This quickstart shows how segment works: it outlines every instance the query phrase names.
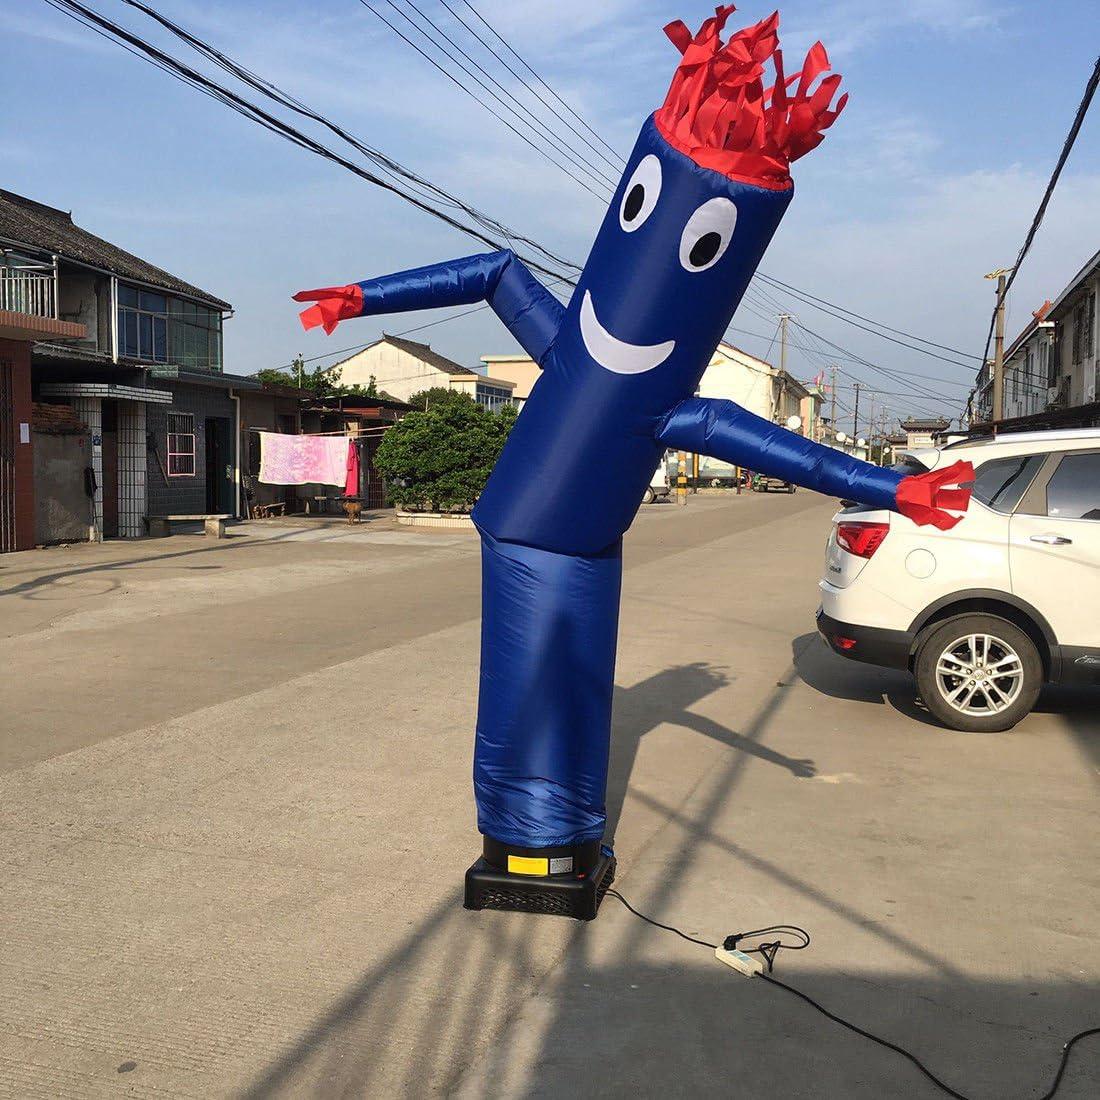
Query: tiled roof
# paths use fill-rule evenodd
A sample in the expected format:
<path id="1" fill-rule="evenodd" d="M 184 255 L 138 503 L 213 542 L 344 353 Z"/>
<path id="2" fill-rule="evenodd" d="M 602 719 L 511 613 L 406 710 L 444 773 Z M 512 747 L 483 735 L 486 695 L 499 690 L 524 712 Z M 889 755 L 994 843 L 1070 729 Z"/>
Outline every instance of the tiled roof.
<path id="1" fill-rule="evenodd" d="M 901 429 L 910 432 L 942 431 L 950 426 L 951 422 L 949 418 L 909 418 L 900 422 Z"/>
<path id="2" fill-rule="evenodd" d="M 88 232 L 73 223 L 71 214 L 5 190 L 0 189 L 0 238 L 41 251 L 55 253 L 60 257 L 106 270 L 121 277 L 198 300 L 221 310 L 231 310 L 230 304 Z"/>
<path id="3" fill-rule="evenodd" d="M 391 345 L 412 355 L 431 366 L 450 375 L 473 375 L 479 373 L 463 366 L 432 350 L 429 345 L 416 342 L 387 334 L 383 334 L 383 339 Z"/>

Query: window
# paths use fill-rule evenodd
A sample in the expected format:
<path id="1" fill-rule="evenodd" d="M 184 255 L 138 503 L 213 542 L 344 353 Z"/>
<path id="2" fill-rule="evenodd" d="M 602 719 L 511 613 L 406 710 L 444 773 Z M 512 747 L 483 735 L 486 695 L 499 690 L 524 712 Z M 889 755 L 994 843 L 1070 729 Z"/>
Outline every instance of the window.
<path id="1" fill-rule="evenodd" d="M 118 289 L 118 335 L 120 356 L 146 362 L 167 363 L 186 368 L 220 370 L 222 365 L 221 332 L 221 314 L 217 311 L 160 293 L 147 291 L 120 283 Z"/>
<path id="2" fill-rule="evenodd" d="M 1020 502 L 1045 459 L 1045 455 L 1030 455 L 993 460 L 981 465 L 977 471 L 972 494 L 974 498 L 995 511 L 1006 514 L 1012 513 Z"/>
<path id="3" fill-rule="evenodd" d="M 480 383 L 476 383 L 476 401 L 485 406 L 491 411 L 497 412 L 503 407 L 512 403 L 511 391 L 503 387 Z"/>
<path id="4" fill-rule="evenodd" d="M 1047 486 L 1047 513 L 1051 518 L 1100 520 L 1100 453 L 1065 454 Z"/>
<path id="5" fill-rule="evenodd" d="M 194 417 L 188 414 L 169 414 L 167 418 L 167 476 L 172 477 L 195 476 L 195 448 Z"/>

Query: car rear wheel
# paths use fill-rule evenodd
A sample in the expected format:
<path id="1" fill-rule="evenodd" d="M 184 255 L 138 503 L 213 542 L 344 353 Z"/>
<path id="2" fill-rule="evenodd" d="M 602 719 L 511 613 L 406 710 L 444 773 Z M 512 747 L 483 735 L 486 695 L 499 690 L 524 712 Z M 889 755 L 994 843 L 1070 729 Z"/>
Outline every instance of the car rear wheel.
<path id="1" fill-rule="evenodd" d="M 1033 640 L 1022 630 L 1007 620 L 991 615 L 972 614 L 953 619 L 934 630 L 919 648 L 915 665 L 917 683 L 923 701 L 933 715 L 948 727 L 965 732 L 997 732 L 1012 728 L 1035 706 L 1043 681 L 1042 662 Z"/>

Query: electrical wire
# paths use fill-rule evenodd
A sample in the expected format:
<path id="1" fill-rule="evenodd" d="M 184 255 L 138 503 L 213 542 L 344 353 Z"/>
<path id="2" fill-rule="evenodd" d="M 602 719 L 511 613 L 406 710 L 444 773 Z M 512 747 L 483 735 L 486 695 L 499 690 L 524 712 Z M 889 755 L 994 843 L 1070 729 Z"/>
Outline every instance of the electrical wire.
<path id="1" fill-rule="evenodd" d="M 412 0 L 401 0 L 405 5 L 417 13 L 439 36 L 456 50 L 504 95 L 504 100 L 468 70 L 465 65 L 441 46 L 439 42 L 418 26 L 418 30 L 465 71 L 499 102 L 514 114 L 533 122 L 545 133 L 546 139 L 560 144 L 560 150 L 579 168 L 591 177 L 614 189 L 619 180 L 610 178 L 584 155 L 566 142 L 532 112 L 517 101 L 510 91 L 477 62 L 474 58 L 435 22 Z M 393 8 L 395 0 L 385 0 Z M 621 172 L 621 166 L 616 170 Z"/>
<path id="2" fill-rule="evenodd" d="M 768 984 L 792 994 L 838 1025 L 904 1058 L 917 1069 L 934 1085 L 953 1100 L 972 1100 L 967 1095 L 954 1089 L 939 1077 L 917 1056 L 902 1046 L 874 1033 L 831 1011 L 807 994 L 793 986 L 774 977 L 771 973 L 771 960 L 768 960 L 768 972 L 758 975 Z M 1061 1085 L 1073 1048 L 1085 1038 L 1100 1034 L 1100 1026 L 1079 1031 L 1064 1044 L 1058 1066 L 1051 1087 L 1035 1100 L 1053 1100 Z M 671 932 L 690 943 L 716 950 L 718 945 L 689 935 L 672 925 L 664 924 L 640 912 L 618 891 L 612 888 L 605 894 L 617 899 L 633 914 L 649 925 Z M 795 926 L 780 926 L 759 930 L 756 934 L 764 934 L 782 929 L 802 933 L 806 942 L 798 945 L 782 944 L 777 946 L 800 951 L 809 945 L 809 935 Z M 754 933 L 739 933 L 725 939 L 723 947 L 732 951 L 739 939 L 754 935 Z"/>
<path id="3" fill-rule="evenodd" d="M 371 146 L 275 84 L 251 70 L 140 0 L 121 0 L 128 6 L 142 12 L 221 69 L 290 111 L 319 123 L 364 155 L 393 178 L 406 181 L 424 198 L 434 200 L 468 215 L 489 232 L 498 233 L 510 242 L 520 242 L 538 251 L 549 261 L 579 272 L 579 267 L 475 207 L 463 201 Z"/>
<path id="4" fill-rule="evenodd" d="M 987 360 L 996 322 L 997 313 L 1004 301 L 1034 240 L 1063 169 L 1073 148 L 1100 81 L 1100 57 L 1098 57 L 1088 80 L 1060 154 L 1014 264 L 1006 280 L 1004 291 L 998 295 L 981 360 L 983 367 Z"/>
<path id="5" fill-rule="evenodd" d="M 496 235 L 531 248 L 544 258 L 540 261 L 514 250 L 535 273 L 575 286 L 576 279 L 546 265 L 553 264 L 579 273 L 580 267 L 443 190 L 356 137 L 275 85 L 242 65 L 139 0 L 122 0 L 129 6 L 146 14 L 212 62 L 281 106 L 321 124 L 372 161 L 390 180 L 376 176 L 280 119 L 186 65 L 76 0 L 43 0 L 51 7 L 165 72 L 301 148 L 328 159 L 486 245 L 498 249 L 503 246 Z M 471 11 L 586 129 L 598 136 L 516 52 L 468 2 L 462 1 Z M 770 281 L 808 299 L 824 300 L 767 276 Z M 465 224 L 439 206 L 448 207 L 475 222 L 474 226 Z M 770 324 L 773 318 L 746 304 L 747 311 Z M 847 359 L 890 374 L 863 359 L 846 352 Z M 387 25 L 422 53 L 420 49 L 376 11 Z M 843 313 L 863 319 L 862 315 L 827 302 Z M 417 327 L 423 328 L 449 321 L 451 316 Z M 374 12 L 367 0 L 359 1 Z M 898 384 L 911 385 L 896 377 Z M 840 320 L 854 323 L 841 314 Z"/>
<path id="6" fill-rule="evenodd" d="M 441 0 L 442 4 L 461 25 L 516 79 L 565 126 L 594 153 L 617 172 L 621 172 L 626 163 L 617 153 L 610 156 L 590 141 L 547 100 L 539 92 L 534 86 L 512 67 L 476 29 L 470 25 L 448 0 Z M 492 31 L 492 27 L 467 3 L 465 5 Z"/>
<path id="7" fill-rule="evenodd" d="M 1004 291 L 999 293 L 992 313 L 982 358 L 982 365 L 979 369 L 967 401 L 965 415 L 968 420 L 972 417 L 974 400 L 987 364 L 998 312 L 1002 307 L 1041 224 L 1051 197 L 1078 136 L 1100 81 L 1100 57 L 1098 57 L 1076 112 L 1057 162 L 1049 180 L 1042 199 L 1005 283 Z"/>
<path id="8" fill-rule="evenodd" d="M 979 359 L 973 354 L 917 336 L 911 333 L 890 326 L 861 314 L 797 288 L 759 270 L 755 275 L 766 283 L 803 297 L 822 306 L 826 306 L 895 334 L 968 359 Z"/>
<path id="9" fill-rule="evenodd" d="M 533 68 L 500 34 L 480 13 L 468 0 L 461 1 L 473 14 L 502 44 L 539 83 L 594 137 L 621 163 L 625 163 L 625 157 L 604 140 Z"/>
<path id="10" fill-rule="evenodd" d="M 306 150 L 340 165 L 365 180 L 396 195 L 454 228 L 497 250 L 501 249 L 501 243 L 477 227 L 467 225 L 415 195 L 361 167 L 287 123 L 207 77 L 76 0 L 43 0 L 50 6 L 87 26 L 94 24 L 122 42 L 134 47 L 142 57 L 186 84 L 211 96 L 250 120 Z M 545 263 L 520 255 L 531 269 L 552 278 L 563 278 L 560 272 L 547 267 Z"/>
<path id="11" fill-rule="evenodd" d="M 597 198 L 602 199 L 606 196 L 591 187 L 534 142 L 464 84 L 388 19 L 367 0 L 358 1 L 451 82 L 501 122 L 504 126 L 584 189 Z M 414 23 L 398 9 L 394 8 L 411 24 L 415 27 Z M 392 5 L 392 0 L 386 0 Z"/>

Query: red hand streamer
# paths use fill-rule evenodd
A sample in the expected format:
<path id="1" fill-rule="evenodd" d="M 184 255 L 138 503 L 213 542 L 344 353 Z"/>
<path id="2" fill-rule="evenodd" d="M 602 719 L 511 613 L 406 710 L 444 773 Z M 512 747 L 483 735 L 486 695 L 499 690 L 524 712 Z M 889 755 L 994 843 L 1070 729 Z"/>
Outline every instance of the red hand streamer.
<path id="1" fill-rule="evenodd" d="M 942 470 L 932 471 L 904 478 L 899 484 L 896 491 L 897 511 L 919 525 L 932 525 L 941 530 L 950 530 L 963 518 L 946 510 L 965 511 L 970 501 L 971 489 L 965 484 L 973 481 L 975 475 L 972 463 L 960 461 Z M 944 488 L 955 484 L 959 488 Z"/>
<path id="2" fill-rule="evenodd" d="M 300 313 L 300 320 L 306 330 L 322 325 L 327 335 L 331 334 L 340 321 L 360 316 L 363 308 L 363 291 L 358 285 L 352 284 L 347 286 L 323 288 L 298 292 L 293 296 L 293 300 L 300 302 L 313 301 L 317 303 Z"/>

